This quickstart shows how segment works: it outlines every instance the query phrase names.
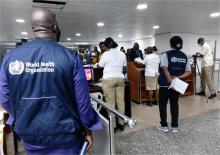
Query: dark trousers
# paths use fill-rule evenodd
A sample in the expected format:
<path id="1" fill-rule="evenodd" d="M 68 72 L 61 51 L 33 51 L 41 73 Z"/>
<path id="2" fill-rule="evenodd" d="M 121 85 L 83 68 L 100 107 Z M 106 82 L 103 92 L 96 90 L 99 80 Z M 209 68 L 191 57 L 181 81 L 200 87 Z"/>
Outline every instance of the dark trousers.
<path id="1" fill-rule="evenodd" d="M 170 101 L 170 105 L 171 119 L 171 126 L 174 127 L 178 127 L 179 108 L 178 102 L 179 98 L 179 93 L 171 89 L 168 89 L 164 87 L 160 87 L 159 92 L 159 107 L 161 122 L 160 122 L 163 127 L 167 127 L 168 126 L 167 119 L 167 106 L 168 100 Z"/>

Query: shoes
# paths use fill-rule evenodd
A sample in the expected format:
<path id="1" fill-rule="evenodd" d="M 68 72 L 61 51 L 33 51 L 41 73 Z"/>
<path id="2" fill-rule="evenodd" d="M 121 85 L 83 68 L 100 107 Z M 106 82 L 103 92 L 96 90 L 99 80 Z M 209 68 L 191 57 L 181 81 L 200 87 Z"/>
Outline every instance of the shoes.
<path id="1" fill-rule="evenodd" d="M 171 129 L 171 132 L 176 133 L 178 132 L 178 128 L 176 127 L 171 127 L 170 131 Z"/>
<path id="2" fill-rule="evenodd" d="M 201 92 L 195 94 L 198 95 L 205 96 L 205 94 L 206 96 L 205 91 L 201 91 Z"/>
<path id="3" fill-rule="evenodd" d="M 158 129 L 161 131 L 165 132 L 165 133 L 169 131 L 169 128 L 168 127 L 164 127 L 160 125 L 162 124 L 158 124 L 157 126 L 157 130 Z"/>
<path id="4" fill-rule="evenodd" d="M 152 107 L 152 102 L 150 101 L 149 100 L 146 104 L 151 107 Z"/>
<path id="5" fill-rule="evenodd" d="M 158 105 L 158 101 L 153 101 L 152 104 L 154 105 Z"/>
<path id="6" fill-rule="evenodd" d="M 119 125 L 118 123 L 117 127 L 120 131 L 124 131 L 124 125 Z"/>
<path id="7" fill-rule="evenodd" d="M 114 128 L 114 133 L 116 133 L 117 132 L 117 128 Z"/>
<path id="8" fill-rule="evenodd" d="M 211 94 L 208 98 L 208 99 L 212 99 L 216 97 L 217 96 L 215 92 L 214 94 Z"/>

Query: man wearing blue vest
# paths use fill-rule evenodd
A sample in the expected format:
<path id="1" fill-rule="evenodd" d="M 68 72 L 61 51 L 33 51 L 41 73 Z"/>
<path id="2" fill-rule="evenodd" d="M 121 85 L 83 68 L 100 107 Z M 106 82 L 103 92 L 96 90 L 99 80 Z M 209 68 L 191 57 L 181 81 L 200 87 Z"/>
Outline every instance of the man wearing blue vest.
<path id="1" fill-rule="evenodd" d="M 183 43 L 182 39 L 178 36 L 175 36 L 170 39 L 170 45 L 172 49 L 172 50 L 166 52 L 162 57 L 160 67 L 159 83 L 160 87 L 159 92 L 159 108 L 161 123 L 156 127 L 160 130 L 164 132 L 168 132 L 170 130 L 173 132 L 178 132 L 178 125 L 179 107 L 178 102 L 180 93 L 178 92 L 173 89 L 168 89 L 172 81 L 175 77 L 182 79 L 188 76 L 190 76 L 189 75 L 191 71 L 191 67 L 186 55 L 181 51 Z M 168 100 L 170 101 L 171 123 L 171 129 L 168 128 L 167 117 L 167 104 Z"/>
<path id="2" fill-rule="evenodd" d="M 22 140 L 25 148 L 28 154 L 48 154 L 52 155 L 59 154 L 78 154 L 85 139 L 89 141 L 89 148 L 92 146 L 93 139 L 91 130 L 96 130 L 102 127 L 99 117 L 93 110 L 91 106 L 87 83 L 81 60 L 77 53 L 66 48 L 56 43 L 59 39 L 60 33 L 55 14 L 48 10 L 39 8 L 33 11 L 31 18 L 32 29 L 36 39 L 17 48 L 11 51 L 5 58 L 2 65 L 0 75 L 0 100 L 1 106 L 10 114 L 9 124 L 13 125 L 14 130 Z"/>

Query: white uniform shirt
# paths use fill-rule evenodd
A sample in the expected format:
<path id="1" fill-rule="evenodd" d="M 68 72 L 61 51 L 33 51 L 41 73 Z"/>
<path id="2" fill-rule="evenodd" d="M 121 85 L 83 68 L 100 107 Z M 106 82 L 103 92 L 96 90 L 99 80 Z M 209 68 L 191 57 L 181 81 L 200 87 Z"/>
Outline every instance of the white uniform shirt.
<path id="1" fill-rule="evenodd" d="M 155 77 L 156 76 L 159 74 L 158 72 L 160 60 L 159 55 L 155 53 L 151 53 L 153 54 L 145 55 L 143 62 L 143 65 L 144 63 L 146 67 L 145 70 L 145 76 Z"/>
<path id="2" fill-rule="evenodd" d="M 214 64 L 213 55 L 213 54 L 209 45 L 205 42 L 202 47 L 201 53 L 203 56 L 202 61 L 202 65 L 205 67 L 212 66 Z"/>
<path id="3" fill-rule="evenodd" d="M 112 78 L 125 78 L 123 74 L 123 67 L 126 66 L 127 66 L 127 62 L 125 54 L 118 49 L 117 48 L 113 49 L 114 48 L 110 49 L 110 50 L 105 52 L 102 56 L 99 62 L 99 66 L 104 68 L 103 75 L 103 79 Z"/>

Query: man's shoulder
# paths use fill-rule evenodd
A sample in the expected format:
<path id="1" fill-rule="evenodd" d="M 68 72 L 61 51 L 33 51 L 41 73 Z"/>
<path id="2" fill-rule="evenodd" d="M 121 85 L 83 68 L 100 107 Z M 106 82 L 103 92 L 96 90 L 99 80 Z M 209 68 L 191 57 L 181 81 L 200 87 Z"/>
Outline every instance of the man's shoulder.
<path id="1" fill-rule="evenodd" d="M 203 48 L 207 49 L 211 49 L 210 45 L 209 44 L 205 42 L 203 46 Z"/>

